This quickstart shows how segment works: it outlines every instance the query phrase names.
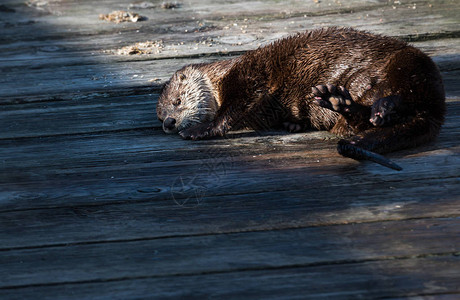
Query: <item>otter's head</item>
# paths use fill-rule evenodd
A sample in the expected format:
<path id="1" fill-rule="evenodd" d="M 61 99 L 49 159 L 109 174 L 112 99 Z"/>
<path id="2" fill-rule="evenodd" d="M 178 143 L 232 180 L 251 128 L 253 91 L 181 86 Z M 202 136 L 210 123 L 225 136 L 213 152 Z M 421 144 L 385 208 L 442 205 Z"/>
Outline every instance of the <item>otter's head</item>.
<path id="1" fill-rule="evenodd" d="M 212 85 L 207 76 L 194 65 L 190 65 L 176 72 L 168 82 L 164 85 L 159 98 L 157 108 L 157 115 L 159 120 L 163 122 L 163 130 L 167 133 L 175 133 L 197 124 L 213 120 L 217 111 L 218 106 L 212 91 Z"/>

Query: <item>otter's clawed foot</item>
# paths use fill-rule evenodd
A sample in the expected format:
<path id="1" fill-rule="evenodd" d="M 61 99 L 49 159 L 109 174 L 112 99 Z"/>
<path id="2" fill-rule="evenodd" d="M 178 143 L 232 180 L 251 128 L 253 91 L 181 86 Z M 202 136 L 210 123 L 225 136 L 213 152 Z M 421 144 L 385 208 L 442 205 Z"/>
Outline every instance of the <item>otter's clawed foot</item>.
<path id="1" fill-rule="evenodd" d="M 301 132 L 303 129 L 303 128 L 300 124 L 289 122 L 283 122 L 283 126 L 288 132 L 295 133 Z"/>
<path id="2" fill-rule="evenodd" d="M 341 114 L 347 114 L 353 112 L 355 107 L 355 103 L 352 99 L 347 89 L 342 86 L 337 86 L 329 84 L 327 85 L 317 85 L 316 87 L 312 87 L 312 92 L 317 105 L 331 110 L 337 112 Z"/>
<path id="3" fill-rule="evenodd" d="M 395 121 L 397 116 L 396 109 L 400 102 L 400 96 L 390 96 L 388 97 L 382 98 L 375 101 L 372 107 L 371 114 L 369 121 L 375 126 L 380 127 L 386 125 L 390 125 L 394 121 Z"/>
<path id="4" fill-rule="evenodd" d="M 185 139 L 198 140 L 211 138 L 217 135 L 213 129 L 214 129 L 214 125 L 211 121 L 206 123 L 202 123 L 180 131 L 179 134 L 181 137 Z"/>

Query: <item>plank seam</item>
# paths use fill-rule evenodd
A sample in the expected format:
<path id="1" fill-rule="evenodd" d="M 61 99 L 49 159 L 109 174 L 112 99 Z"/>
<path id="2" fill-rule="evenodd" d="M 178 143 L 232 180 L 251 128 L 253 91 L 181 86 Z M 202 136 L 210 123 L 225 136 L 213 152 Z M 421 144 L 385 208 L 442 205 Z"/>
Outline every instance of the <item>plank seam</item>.
<path id="1" fill-rule="evenodd" d="M 349 225 L 384 223 L 406 221 L 429 220 L 452 218 L 459 218 L 460 214 L 455 214 L 451 215 L 430 217 L 421 217 L 401 218 L 397 218 L 381 220 L 369 220 L 349 222 L 326 223 L 301 226 L 303 225 L 296 226 L 274 227 L 259 229 L 248 229 L 208 232 L 204 233 L 186 234 L 167 235 L 161 236 L 114 240 L 96 241 L 72 242 L 41 245 L 20 247 L 0 248 L 0 252 L 5 252 L 27 250 L 56 248 L 77 246 L 90 245 L 115 244 L 159 240 L 183 238 L 200 237 L 226 235 L 230 235 L 252 233 L 277 232 L 292 230 L 301 230 L 311 228 L 321 228 Z"/>
<path id="2" fill-rule="evenodd" d="M 18 141 L 38 139 L 48 138 L 61 137 L 84 136 L 101 134 L 114 133 L 119 133 L 133 131 L 140 131 L 151 130 L 158 131 L 162 130 L 161 126 L 141 126 L 143 127 L 126 128 L 122 129 L 106 130 L 99 130 L 88 132 L 61 133 L 47 135 L 25 136 L 0 138 L 0 142 L 3 141 Z"/>
<path id="3" fill-rule="evenodd" d="M 387 296 L 373 298 L 376 299 L 399 299 L 399 300 L 404 297 L 405 298 L 409 298 L 415 300 L 415 297 L 423 297 L 432 296 L 451 295 L 460 295 L 460 290 L 456 290 L 458 291 L 452 291 L 433 293 L 411 293 L 403 294 L 399 296 L 395 297 L 396 296 L 391 296 L 385 297 Z"/>
<path id="4" fill-rule="evenodd" d="M 136 200 L 109 202 L 110 201 L 104 202 L 102 201 L 94 204 L 88 203 L 72 205 L 68 205 L 41 207 L 30 208 L 14 209 L 10 209 L 0 210 L 0 214 L 6 213 L 31 211 L 44 210 L 55 209 L 76 208 L 97 207 L 117 205 L 127 205 L 149 203 L 153 201 L 158 201 L 170 199 L 165 196 L 154 198 L 150 197 Z M 277 189 L 260 191 L 250 192 L 252 191 L 247 191 L 243 193 L 233 192 L 235 193 L 218 194 L 218 193 L 211 195 L 202 197 L 205 199 L 211 197 L 234 196 L 249 195 L 253 195 L 276 192 L 294 191 L 301 191 L 303 188 L 298 188 L 294 189 L 292 187 L 284 189 Z M 455 175 L 440 177 L 439 175 L 435 177 L 419 178 L 392 180 L 385 180 L 386 183 L 415 182 L 421 181 L 436 180 L 441 180 L 458 179 L 459 177 Z M 180 200 L 188 198 L 188 196 L 179 197 L 179 196 L 174 199 Z M 368 184 L 370 183 L 356 183 L 355 186 L 359 186 Z M 336 187 L 343 185 L 334 185 Z M 80 181 L 84 183 L 84 180 Z"/>
<path id="5" fill-rule="evenodd" d="M 194 59 L 206 57 L 208 58 L 231 57 L 242 55 L 251 50 L 253 48 L 249 48 L 245 50 L 233 50 L 207 53 L 205 52 L 201 53 L 156 57 L 135 57 L 128 59 L 124 59 L 122 58 L 116 61 L 112 61 L 104 63 L 91 61 L 84 61 L 77 63 L 60 64 L 60 66 L 72 67 L 75 66 L 87 66 L 111 64 L 111 65 L 129 62 L 142 62 L 167 61 L 177 59 Z M 389 35 L 389 36 L 409 43 L 431 41 L 436 40 L 460 38 L 460 30 L 455 30 L 451 31 L 448 31 L 400 35 Z M 48 65 L 37 67 L 26 67 L 22 69 L 42 70 L 54 65 Z M 442 68 L 441 71 L 445 71 Z"/>
<path id="6" fill-rule="evenodd" d="M 333 261 L 322 261 L 310 263 L 298 264 L 290 264 L 279 266 L 261 266 L 241 268 L 237 268 L 222 270 L 214 270 L 198 272 L 161 274 L 155 275 L 117 277 L 101 279 L 85 280 L 67 281 L 57 282 L 39 283 L 19 285 L 10 285 L 0 287 L 0 290 L 13 289 L 17 289 L 33 287 L 47 287 L 74 284 L 104 283 L 109 282 L 117 282 L 133 280 L 137 280 L 159 278 L 201 276 L 234 273 L 265 271 L 274 271 L 295 269 L 336 265 L 360 264 L 372 262 L 383 261 L 400 260 L 419 259 L 437 257 L 447 257 L 449 256 L 456 257 L 460 256 L 460 252 L 441 252 L 439 253 L 426 253 L 414 255 L 394 256 L 385 256 L 363 259 L 349 259 Z"/>

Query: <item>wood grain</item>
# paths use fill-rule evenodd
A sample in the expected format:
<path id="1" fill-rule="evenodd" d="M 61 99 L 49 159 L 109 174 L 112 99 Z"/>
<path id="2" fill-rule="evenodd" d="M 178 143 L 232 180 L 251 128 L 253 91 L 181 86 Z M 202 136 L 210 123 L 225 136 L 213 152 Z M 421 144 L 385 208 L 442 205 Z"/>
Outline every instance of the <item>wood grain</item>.
<path id="1" fill-rule="evenodd" d="M 49 0 L 5 0 L 0 7 L 0 266 L 0 299 L 175 299 L 179 298 L 334 299 L 377 298 L 454 299 L 460 297 L 459 275 L 460 157 L 459 131 L 460 97 L 460 34 L 458 29 L 460 9 L 457 0 L 345 1 L 227 1 L 183 1 L 176 9 L 163 9 L 157 0 L 150 9 L 129 8 L 145 17 L 142 22 L 117 24 L 99 20 L 98 14 L 127 9 L 133 1 Z M 441 69 L 447 97 L 447 118 L 438 139 L 431 144 L 387 155 L 405 169 L 401 173 L 370 163 L 361 163 L 341 157 L 336 151 L 337 138 L 326 132 L 286 133 L 282 131 L 239 131 L 221 139 L 193 142 L 163 133 L 154 111 L 161 85 L 184 64 L 223 60 L 256 48 L 288 34 L 325 26 L 350 26 L 403 39 L 429 54 Z M 144 41 L 156 41 L 158 46 L 148 55 L 119 55 L 118 49 Z"/>
<path id="2" fill-rule="evenodd" d="M 0 278 L 0 288 L 12 288 L 20 281 L 22 286 L 65 283 L 100 280 L 104 281 L 115 280 L 131 277 L 162 277 L 192 275 L 207 273 L 237 272 L 243 270 L 252 270 L 306 266 L 321 264 L 325 265 L 336 262 L 382 260 L 394 257 L 407 258 L 415 255 L 423 256 L 438 252 L 444 255 L 455 254 L 460 244 L 450 239 L 460 225 L 458 217 L 444 219 L 422 220 L 348 225 L 237 234 L 214 235 L 146 240 L 59 246 L 33 249 L 3 251 L 0 259 L 2 266 L 8 270 L 8 277 Z M 438 236 L 433 240 L 433 233 Z M 372 238 L 373 244 L 367 243 Z M 387 235 L 393 237 L 389 241 Z"/>
<path id="3" fill-rule="evenodd" d="M 218 195 L 219 190 L 203 190 L 201 186 L 196 192 L 190 187 L 186 190 L 176 187 L 167 191 L 162 191 L 153 187 L 139 187 L 134 190 L 121 183 L 119 191 L 110 185 L 104 185 L 109 189 L 114 191 L 105 195 L 84 195 L 84 190 L 66 191 L 47 196 L 57 205 L 61 201 L 60 207 L 54 207 L 48 204 L 49 208 L 31 209 L 35 206 L 45 206 L 36 203 L 42 201 L 45 195 L 37 195 L 18 192 L 13 199 L 24 202 L 16 205 L 29 208 L 27 209 L 0 212 L 0 237 L 3 241 L 0 249 L 6 249 L 104 241 L 224 233 L 356 223 L 457 216 L 460 212 L 459 204 L 458 179 L 447 178 L 436 180 L 420 180 L 412 182 L 397 181 L 391 182 L 373 183 L 337 186 L 317 181 L 307 188 L 293 187 L 289 190 L 248 192 L 257 188 L 250 186 L 245 187 L 227 186 L 229 195 Z M 359 190 L 347 196 L 343 196 L 343 190 Z M 424 187 L 431 184 L 435 187 L 428 190 Z M 218 184 L 222 191 L 225 185 Z M 324 189 L 329 189 L 329 193 L 324 193 Z M 234 194 L 230 194 L 232 187 Z"/>
<path id="4" fill-rule="evenodd" d="M 308 297 L 319 299 L 377 298 L 420 297 L 454 299 L 459 296 L 458 281 L 459 256 L 439 257 L 380 260 L 360 263 L 348 262 L 336 264 L 307 267 L 299 266 L 258 270 L 241 270 L 236 272 L 203 274 L 194 276 L 181 276 L 150 278 L 140 277 L 110 281 L 71 283 L 59 285 L 35 286 L 0 290 L 0 295 L 13 299 L 19 299 L 40 296 L 44 299 L 54 299 L 61 296 L 70 299 L 86 299 L 105 298 L 120 299 L 135 298 L 168 299 L 202 297 L 229 298 L 253 298 L 276 299 L 288 297 L 295 299 Z"/>

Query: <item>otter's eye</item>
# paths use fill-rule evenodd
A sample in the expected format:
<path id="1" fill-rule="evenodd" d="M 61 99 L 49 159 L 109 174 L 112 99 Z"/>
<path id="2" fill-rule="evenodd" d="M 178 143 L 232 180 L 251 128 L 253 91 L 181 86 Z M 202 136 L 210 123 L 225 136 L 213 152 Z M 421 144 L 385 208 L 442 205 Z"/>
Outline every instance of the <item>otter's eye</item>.
<path id="1" fill-rule="evenodd" d="M 174 100 L 173 103 L 174 106 L 177 106 L 181 104 L 181 100 L 182 99 L 178 98 Z"/>
<path id="2" fill-rule="evenodd" d="M 184 74 L 180 74 L 179 79 L 182 81 L 186 79 L 186 76 Z"/>

